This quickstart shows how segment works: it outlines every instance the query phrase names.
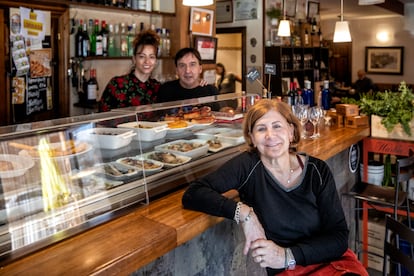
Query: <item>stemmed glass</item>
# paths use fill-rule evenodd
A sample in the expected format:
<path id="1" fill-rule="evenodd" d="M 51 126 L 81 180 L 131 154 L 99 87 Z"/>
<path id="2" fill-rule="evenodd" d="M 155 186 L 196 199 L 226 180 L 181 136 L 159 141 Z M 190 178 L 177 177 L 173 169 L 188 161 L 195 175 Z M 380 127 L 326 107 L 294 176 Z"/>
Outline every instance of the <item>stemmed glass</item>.
<path id="1" fill-rule="evenodd" d="M 320 119 L 323 118 L 323 111 L 320 107 L 316 106 L 312 107 L 311 107 L 309 111 L 309 119 L 312 123 L 314 127 L 314 132 L 311 138 L 316 138 L 320 137 L 319 126 Z"/>
<path id="2" fill-rule="evenodd" d="M 308 106 L 306 105 L 294 105 L 292 107 L 294 114 L 299 120 L 301 124 L 302 128 L 302 132 L 301 137 L 306 139 L 307 138 L 308 138 L 306 134 L 305 125 L 307 123 L 308 119 Z"/>

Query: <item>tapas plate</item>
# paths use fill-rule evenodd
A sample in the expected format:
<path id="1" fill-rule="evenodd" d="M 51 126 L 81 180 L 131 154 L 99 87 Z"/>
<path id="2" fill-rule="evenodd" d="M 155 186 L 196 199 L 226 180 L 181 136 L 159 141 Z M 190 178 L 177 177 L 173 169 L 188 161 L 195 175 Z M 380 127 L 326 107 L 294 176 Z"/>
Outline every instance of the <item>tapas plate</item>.
<path id="1" fill-rule="evenodd" d="M 143 157 L 137 156 L 133 157 L 126 157 L 118 159 L 116 162 L 120 163 L 125 166 L 133 168 L 141 171 L 150 172 L 155 172 L 160 171 L 163 167 L 165 165 L 161 162 Z"/>
<path id="2" fill-rule="evenodd" d="M 65 148 L 65 143 L 56 142 L 58 143 L 52 143 L 48 144 L 51 151 L 50 157 L 57 160 L 62 159 L 71 158 L 77 156 L 82 155 L 92 150 L 92 145 L 88 143 L 84 142 L 76 142 L 73 147 L 69 148 Z M 19 155 L 32 157 L 34 159 L 40 159 L 39 151 L 38 150 L 39 146 L 34 146 L 33 149 L 28 150 L 24 149 L 19 152 Z"/>
<path id="3" fill-rule="evenodd" d="M 211 152 L 218 152 L 226 148 L 232 147 L 233 146 L 232 144 L 223 142 L 216 138 L 215 139 L 211 139 L 206 141 L 209 146 L 208 150 Z"/>
<path id="4" fill-rule="evenodd" d="M 33 167 L 35 163 L 31 157 L 18 155 L 8 154 L 1 154 L 0 157 L 0 178 L 9 178 L 21 176 L 25 174 L 27 170 L 28 170 Z"/>
<path id="5" fill-rule="evenodd" d="M 242 130 L 233 130 L 228 132 L 218 134 L 215 136 L 221 140 L 219 141 L 225 142 L 223 143 L 228 143 L 234 146 L 237 145 L 244 143 L 245 141 Z"/>
<path id="6" fill-rule="evenodd" d="M 189 162 L 191 159 L 191 157 L 183 155 L 173 153 L 166 151 L 151 151 L 153 152 L 146 153 L 144 156 L 149 159 L 155 160 L 163 163 L 167 167 L 174 167 L 182 165 Z"/>
<path id="7" fill-rule="evenodd" d="M 97 164 L 95 167 L 97 171 L 98 174 L 102 174 L 103 175 L 107 178 L 116 180 L 120 180 L 120 181 L 134 177 L 139 175 L 140 171 L 138 169 L 129 167 L 117 162 L 107 162 L 109 163 L 105 163 Z"/>
<path id="8" fill-rule="evenodd" d="M 182 140 L 177 140 L 167 143 L 155 146 L 155 150 L 160 151 L 165 151 L 180 155 L 184 155 L 192 158 L 196 158 L 207 154 L 209 146 L 205 140 L 197 139 L 188 140 L 180 139 Z"/>

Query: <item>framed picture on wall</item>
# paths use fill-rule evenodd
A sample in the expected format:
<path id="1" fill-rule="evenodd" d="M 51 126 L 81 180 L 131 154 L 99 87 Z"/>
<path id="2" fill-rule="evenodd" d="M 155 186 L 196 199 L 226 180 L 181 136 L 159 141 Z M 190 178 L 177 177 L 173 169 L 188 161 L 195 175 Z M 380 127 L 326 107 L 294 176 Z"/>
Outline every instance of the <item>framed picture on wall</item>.
<path id="1" fill-rule="evenodd" d="M 224 23 L 233 22 L 233 5 L 232 1 L 217 1 L 216 4 L 216 23 Z"/>
<path id="2" fill-rule="evenodd" d="M 212 37 L 200 36 L 194 36 L 194 48 L 196 48 L 199 52 L 201 56 L 203 63 L 216 63 L 217 47 L 217 38 Z"/>
<path id="3" fill-rule="evenodd" d="M 296 0 L 285 0 L 285 2 L 284 2 L 286 6 L 285 8 L 286 16 L 291 17 L 295 17 L 296 15 Z"/>
<path id="4" fill-rule="evenodd" d="M 200 35 L 211 36 L 213 32 L 214 18 L 214 11 L 212 10 L 193 7 L 191 8 L 190 17 L 190 24 L 189 28 L 193 35 Z"/>
<path id="5" fill-rule="evenodd" d="M 374 74 L 386 74 L 403 75 L 403 59 L 404 47 L 366 47 L 365 56 L 365 68 L 367 73 Z"/>
<path id="6" fill-rule="evenodd" d="M 308 1 L 308 14 L 307 16 L 310 20 L 311 19 L 318 16 L 319 14 L 319 2 Z"/>

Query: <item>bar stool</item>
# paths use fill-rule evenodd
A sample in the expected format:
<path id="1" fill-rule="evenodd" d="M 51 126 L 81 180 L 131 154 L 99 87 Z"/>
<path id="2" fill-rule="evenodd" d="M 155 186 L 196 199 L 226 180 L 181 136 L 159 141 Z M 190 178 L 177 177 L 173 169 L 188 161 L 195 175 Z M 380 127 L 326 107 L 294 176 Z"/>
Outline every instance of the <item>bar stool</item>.
<path id="1" fill-rule="evenodd" d="M 379 186 L 364 182 L 360 182 L 355 185 L 348 194 L 349 195 L 356 199 L 356 219 L 355 226 L 356 230 L 355 239 L 356 248 L 361 243 L 359 236 L 359 210 L 363 212 L 362 222 L 363 224 L 363 237 L 362 241 L 364 254 L 366 253 L 368 247 L 366 237 L 367 237 L 368 213 L 368 208 L 377 210 L 385 213 L 392 214 L 394 219 L 398 219 L 398 216 L 406 216 L 411 229 L 410 202 L 408 195 L 410 188 L 409 183 L 414 174 L 414 155 L 398 158 L 396 161 L 395 183 L 395 188 L 385 187 Z M 400 190 L 404 184 L 407 192 L 402 191 Z M 357 254 L 361 251 L 357 249 Z"/>

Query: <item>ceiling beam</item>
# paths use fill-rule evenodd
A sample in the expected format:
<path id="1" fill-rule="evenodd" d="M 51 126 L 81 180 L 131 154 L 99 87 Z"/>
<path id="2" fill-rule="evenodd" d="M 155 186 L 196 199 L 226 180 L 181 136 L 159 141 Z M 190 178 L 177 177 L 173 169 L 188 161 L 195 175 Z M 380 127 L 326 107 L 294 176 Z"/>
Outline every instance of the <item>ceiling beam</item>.
<path id="1" fill-rule="evenodd" d="M 379 4 L 377 4 L 375 5 L 383 8 L 401 15 L 404 15 L 404 3 L 403 3 L 398 0 L 386 0 L 385 3 Z"/>

